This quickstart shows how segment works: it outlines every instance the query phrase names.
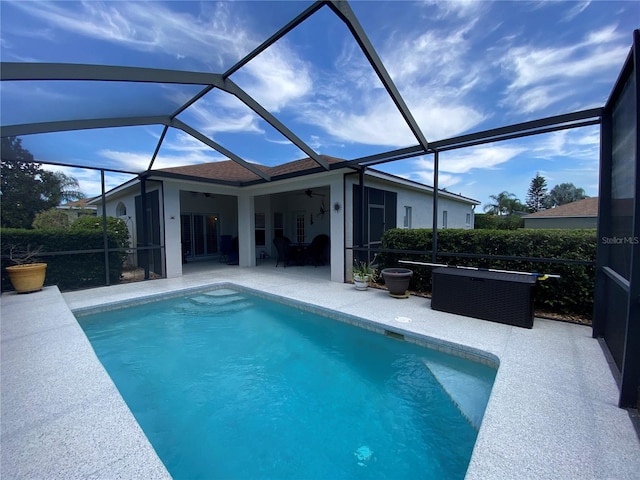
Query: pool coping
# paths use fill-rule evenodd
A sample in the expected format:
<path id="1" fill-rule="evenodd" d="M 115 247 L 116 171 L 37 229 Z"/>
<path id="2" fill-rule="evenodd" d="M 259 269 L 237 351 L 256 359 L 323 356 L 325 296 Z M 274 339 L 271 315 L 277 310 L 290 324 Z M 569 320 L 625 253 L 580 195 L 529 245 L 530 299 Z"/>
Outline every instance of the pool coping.
<path id="1" fill-rule="evenodd" d="M 77 454 L 64 463 L 60 461 L 69 445 L 53 445 L 50 452 L 33 451 L 30 458 L 7 456 L 7 445 L 39 442 L 53 435 L 45 423 L 24 416 L 39 416 L 33 411 L 25 411 L 10 401 L 13 393 L 6 393 L 7 379 L 19 380 L 19 375 L 6 347 L 19 339 L 41 337 L 38 346 L 59 329 L 52 326 L 58 323 L 50 305 L 52 297 L 66 308 L 63 318 L 90 305 L 114 303 L 121 300 L 160 295 L 181 290 L 230 283 L 353 316 L 391 329 L 487 353 L 499 359 L 500 364 L 466 477 L 471 479 L 556 478 L 636 478 L 640 467 L 640 443 L 627 411 L 617 408 L 618 389 L 599 341 L 590 337 L 592 328 L 537 318 L 531 330 L 433 311 L 428 299 L 417 297 L 402 300 L 392 299 L 382 290 L 356 291 L 353 286 L 310 277 L 299 270 L 233 268 L 211 273 L 82 291 L 51 295 L 43 291 L 26 298 L 4 294 L 2 298 L 2 457 L 0 474 L 23 470 L 25 462 L 53 475 L 56 471 L 66 478 L 88 478 L 81 474 L 84 465 L 93 463 L 94 473 L 90 478 L 108 478 L 115 465 L 134 472 L 136 461 L 117 458 L 106 464 L 104 458 L 93 458 L 89 450 L 79 465 Z M 96 378 L 84 384 L 61 372 L 56 384 L 39 392 L 50 396 L 66 392 L 65 381 L 77 390 L 91 390 L 94 382 L 112 382 L 103 370 Z M 65 336 L 57 335 L 55 347 L 68 355 L 74 350 L 80 328 L 75 321 L 77 329 L 65 329 Z M 6 420 L 27 422 L 32 430 L 30 438 L 16 438 L 6 431 Z M 41 317 L 41 324 L 29 323 L 26 332 L 17 335 L 9 330 L 19 324 L 28 310 Z M 126 478 L 163 478 L 162 473 L 148 468 L 141 458 L 137 471 Z M 78 442 L 90 433 L 79 426 L 72 431 Z M 124 429 L 140 429 L 132 418 L 122 420 Z M 108 428 L 100 444 L 108 445 L 114 438 Z M 83 350 L 85 361 L 91 363 L 95 353 Z M 398 314 L 412 319 L 411 323 L 397 323 Z M 38 354 L 32 349 L 19 355 Z"/>

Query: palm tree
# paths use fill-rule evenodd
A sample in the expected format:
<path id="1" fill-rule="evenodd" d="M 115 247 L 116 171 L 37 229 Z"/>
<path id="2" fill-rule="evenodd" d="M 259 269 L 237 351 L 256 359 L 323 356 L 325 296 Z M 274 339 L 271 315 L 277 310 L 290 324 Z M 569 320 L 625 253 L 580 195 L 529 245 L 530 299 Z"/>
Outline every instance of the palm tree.
<path id="1" fill-rule="evenodd" d="M 57 171 L 52 174 L 58 182 L 60 187 L 60 194 L 62 202 L 67 202 L 71 201 L 78 200 L 85 198 L 85 195 L 80 189 L 79 183 L 77 179 L 71 176 L 66 176 L 63 172 Z"/>
<path id="2" fill-rule="evenodd" d="M 483 210 L 487 213 L 494 215 L 508 215 L 518 211 L 522 210 L 522 203 L 517 199 L 515 194 L 505 191 L 504 191 L 496 195 L 492 195 L 489 197 L 493 202 L 484 205 Z"/>

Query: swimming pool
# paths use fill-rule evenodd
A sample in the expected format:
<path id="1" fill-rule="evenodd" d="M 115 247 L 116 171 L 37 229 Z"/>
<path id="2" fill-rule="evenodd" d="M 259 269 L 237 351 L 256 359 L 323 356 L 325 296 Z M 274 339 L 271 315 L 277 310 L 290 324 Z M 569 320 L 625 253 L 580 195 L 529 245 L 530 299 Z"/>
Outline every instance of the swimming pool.
<path id="1" fill-rule="evenodd" d="M 463 478 L 496 372 L 493 368 L 385 336 L 237 290 L 221 289 L 78 317 L 95 350 L 173 478 Z"/>

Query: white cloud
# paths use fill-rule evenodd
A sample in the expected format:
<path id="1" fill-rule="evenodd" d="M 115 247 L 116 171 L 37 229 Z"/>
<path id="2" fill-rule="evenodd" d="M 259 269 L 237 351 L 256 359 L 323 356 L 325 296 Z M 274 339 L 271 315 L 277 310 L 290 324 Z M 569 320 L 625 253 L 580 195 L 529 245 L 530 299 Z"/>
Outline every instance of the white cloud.
<path id="1" fill-rule="evenodd" d="M 513 107 L 522 112 L 531 113 L 529 112 L 541 111 L 553 104 L 563 99 L 569 94 L 570 90 L 560 89 L 558 85 L 539 85 L 522 92 L 518 95 L 514 95 L 510 100 Z"/>
<path id="2" fill-rule="evenodd" d="M 411 31 L 394 31 L 378 49 L 381 58 L 416 122 L 427 139 L 432 140 L 447 138 L 471 129 L 485 119 L 486 115 L 469 102 L 467 95 L 479 81 L 479 63 L 469 59 L 469 44 L 464 37 L 474 28 L 475 22 L 466 20 L 460 27 L 446 32 L 421 28 Z M 417 144 L 416 139 L 362 53 L 350 40 L 345 45 L 335 63 L 335 71 L 327 71 L 317 83 L 317 98 L 297 110 L 305 123 L 318 125 L 335 139 L 349 143 L 398 147 Z"/>
<path id="3" fill-rule="evenodd" d="M 439 160 L 439 170 L 442 172 L 461 174 L 467 173 L 474 169 L 492 169 L 510 160 L 525 151 L 525 148 L 512 146 L 488 144 L 486 145 L 441 153 Z M 417 172 L 425 169 L 433 171 L 434 166 L 432 157 L 425 158 L 423 157 L 415 162 Z"/>
<path id="4" fill-rule="evenodd" d="M 132 50 L 153 52 L 183 59 L 188 66 L 192 61 L 202 62 L 214 71 L 220 72 L 225 70 L 256 46 L 261 41 L 243 22 L 243 16 L 230 11 L 235 6 L 227 2 L 202 2 L 200 15 L 195 15 L 170 9 L 157 2 L 84 2 L 79 5 L 62 2 L 19 2 L 17 6 L 33 16 L 42 18 L 51 26 L 87 37 L 124 46 Z M 272 112 L 276 112 L 291 101 L 302 97 L 312 90 L 312 82 L 307 67 L 284 42 L 279 42 L 248 63 L 237 76 L 243 79 L 251 94 Z M 227 108 L 222 114 L 215 104 L 207 103 L 203 99 L 190 109 L 202 122 L 194 127 L 202 127 L 209 133 L 221 131 L 260 131 L 256 125 L 256 116 L 238 101 L 226 100 L 223 105 Z M 205 108 L 213 110 L 205 113 Z"/>
<path id="5" fill-rule="evenodd" d="M 437 18 L 442 19 L 451 16 L 462 18 L 468 18 L 477 17 L 479 10 L 483 8 L 483 2 L 476 0 L 449 0 L 445 1 L 439 0 L 425 0 L 422 2 L 426 5 L 435 6 L 437 9 Z"/>
<path id="6" fill-rule="evenodd" d="M 198 164 L 222 160 L 227 158 L 184 132 L 175 132 L 175 135 L 168 135 L 164 140 L 161 148 L 153 164 L 152 169 L 158 169 L 177 166 Z M 117 169 L 121 168 L 132 171 L 144 171 L 148 169 L 151 159 L 150 152 L 126 151 L 106 148 L 98 151 L 97 155 L 102 159 L 97 163 L 103 163 L 107 159 L 111 168 Z"/>
<path id="7" fill-rule="evenodd" d="M 224 108 L 202 100 L 193 105 L 181 115 L 193 115 L 195 123 L 202 132 L 212 137 L 217 133 L 222 132 L 244 132 L 263 133 L 258 124 L 258 117 L 251 111 L 245 107 L 239 106 L 235 109 Z"/>
<path id="8" fill-rule="evenodd" d="M 433 170 L 426 169 L 413 172 L 412 174 L 406 175 L 406 178 L 431 186 L 434 184 Z M 443 173 L 439 173 L 438 178 L 438 189 L 449 189 L 455 185 L 459 184 L 462 180 L 462 176 Z"/>
<path id="9" fill-rule="evenodd" d="M 144 171 L 148 168 L 151 158 L 148 153 L 130 152 L 108 149 L 104 149 L 97 152 L 98 155 L 103 158 L 111 161 L 115 169 L 121 168 L 133 171 Z"/>
<path id="10" fill-rule="evenodd" d="M 175 57 L 179 56 L 199 59 L 217 69 L 222 68 L 232 60 L 247 52 L 258 43 L 254 40 L 250 39 L 244 27 L 238 23 L 237 16 L 229 15 L 227 2 L 203 2 L 201 15 L 194 15 L 168 8 L 158 2 L 96 2 L 88 1 L 76 3 L 46 1 L 44 2 L 16 2 L 15 5 L 32 16 L 42 18 L 51 27 L 108 42 L 123 45 L 134 50 L 161 52 Z"/>
<path id="11" fill-rule="evenodd" d="M 43 169 L 55 172 L 63 172 L 66 176 L 75 178 L 78 182 L 80 187 L 80 191 L 88 197 L 98 196 L 102 190 L 102 183 L 100 171 L 96 170 L 62 166 L 50 165 L 44 164 Z M 134 178 L 133 175 L 111 172 L 105 172 L 105 192 Z"/>
<path id="12" fill-rule="evenodd" d="M 277 112 L 292 101 L 302 98 L 313 90 L 313 83 L 309 73 L 309 66 L 295 55 L 289 48 L 284 47 L 282 42 L 271 47 L 252 60 L 243 68 L 239 78 L 244 79 L 245 90 L 248 92 L 268 110 L 272 113 Z"/>
<path id="13" fill-rule="evenodd" d="M 530 151 L 532 157 L 545 159 L 558 158 L 567 159 L 565 161 L 588 160 L 597 164 L 599 157 L 600 136 L 598 127 L 586 127 L 578 129 L 563 130 L 539 136 L 537 141 L 531 145 Z"/>
<path id="14" fill-rule="evenodd" d="M 586 1 L 576 2 L 573 6 L 565 15 L 563 21 L 567 22 L 572 20 L 579 15 L 588 8 L 591 3 L 591 0 Z"/>
<path id="15" fill-rule="evenodd" d="M 499 63 L 503 70 L 511 79 L 505 93 L 505 104 L 512 106 L 520 112 L 529 113 L 541 111 L 550 106 L 584 91 L 582 85 L 590 85 L 602 78 L 602 71 L 620 68 L 629 48 L 618 44 L 620 37 L 613 24 L 596 31 L 587 33 L 585 37 L 577 43 L 558 47 L 545 47 L 526 44 L 510 48 Z"/>

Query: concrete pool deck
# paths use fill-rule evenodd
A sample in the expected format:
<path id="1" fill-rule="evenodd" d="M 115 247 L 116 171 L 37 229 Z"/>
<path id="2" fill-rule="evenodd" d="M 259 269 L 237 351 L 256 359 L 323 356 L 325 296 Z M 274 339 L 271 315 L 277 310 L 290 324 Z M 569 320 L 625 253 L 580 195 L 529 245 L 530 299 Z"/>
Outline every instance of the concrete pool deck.
<path id="1" fill-rule="evenodd" d="M 461 351 L 481 350 L 499 359 L 500 365 L 466 477 L 470 479 L 636 479 L 640 470 L 640 442 L 627 411 L 617 408 L 618 388 L 598 340 L 591 338 L 591 328 L 538 318 L 529 330 L 431 310 L 428 298 L 393 299 L 383 290 L 356 291 L 353 285 L 329 282 L 326 268 L 296 267 L 281 269 L 268 264 L 255 268 L 201 266 L 200 270 L 181 277 L 106 287 L 61 294 L 55 286 L 28 295 L 3 294 L 1 298 L 1 423 L 0 478 L 171 478 L 94 353 L 71 311 L 218 283 L 231 283 L 363 318 L 390 330 L 432 338 L 439 342 L 461 345 Z M 410 324 L 397 321 L 398 317 L 410 317 Z"/>

